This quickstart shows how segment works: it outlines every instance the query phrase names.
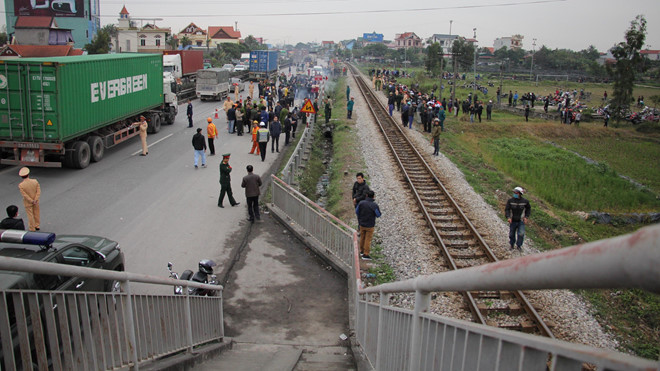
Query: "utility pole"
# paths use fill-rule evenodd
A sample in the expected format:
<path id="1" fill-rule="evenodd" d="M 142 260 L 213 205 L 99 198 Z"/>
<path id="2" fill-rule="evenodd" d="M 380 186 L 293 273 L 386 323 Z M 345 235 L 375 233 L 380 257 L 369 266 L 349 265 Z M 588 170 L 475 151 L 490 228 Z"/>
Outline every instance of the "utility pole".
<path id="1" fill-rule="evenodd" d="M 453 50 L 452 52 L 452 56 L 453 72 L 453 76 L 452 80 L 453 80 L 451 91 L 451 101 L 454 102 L 456 101 L 456 95 L 455 97 L 456 89 L 456 81 L 457 71 L 456 54 L 453 53 Z"/>
<path id="2" fill-rule="evenodd" d="M 535 38 L 534 37 L 532 47 L 533 45 L 533 50 L 531 62 L 530 73 L 530 81 L 533 81 L 533 67 L 535 50 L 536 42 L 537 39 Z"/>
<path id="3" fill-rule="evenodd" d="M 504 60 L 502 60 L 500 66 L 500 80 L 499 95 L 497 96 L 498 106 L 501 106 L 501 98 L 503 91 L 503 82 L 502 78 L 504 69 Z M 508 58 L 506 58 L 507 64 L 508 66 Z"/>
<path id="4" fill-rule="evenodd" d="M 451 34 L 452 30 L 452 26 L 453 20 L 448 21 L 450 22 L 449 35 L 450 37 L 452 33 Z"/>
<path id="5" fill-rule="evenodd" d="M 476 32 L 476 28 L 473 28 L 474 36 L 473 34 L 474 42 L 474 65 L 473 69 L 474 75 L 474 85 L 473 87 L 474 93 L 476 96 L 476 84 L 477 86 L 476 77 L 476 72 L 477 58 L 478 48 L 477 50 Z"/>

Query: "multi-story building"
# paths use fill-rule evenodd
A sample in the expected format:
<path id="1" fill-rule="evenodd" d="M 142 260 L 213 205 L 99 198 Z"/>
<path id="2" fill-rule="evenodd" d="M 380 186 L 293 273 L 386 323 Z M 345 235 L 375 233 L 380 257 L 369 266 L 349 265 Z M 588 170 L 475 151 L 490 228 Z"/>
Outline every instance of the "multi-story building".
<path id="1" fill-rule="evenodd" d="M 422 39 L 413 32 L 404 32 L 406 33 L 396 34 L 392 47 L 396 49 L 421 48 L 422 46 Z"/>
<path id="2" fill-rule="evenodd" d="M 160 28 L 153 24 L 147 24 L 142 27 L 137 27 L 131 18 L 125 6 L 121 9 L 119 21 L 117 28 L 117 35 L 116 39 L 113 43 L 113 50 L 116 52 L 161 52 L 169 48 L 167 44 L 167 38 L 171 32 L 171 28 Z"/>
<path id="3" fill-rule="evenodd" d="M 191 23 L 187 26 L 179 33 L 177 35 L 178 41 L 185 37 L 191 41 L 193 46 L 200 47 L 205 47 L 208 39 L 208 35 L 206 30 L 199 28 L 195 23 Z"/>
<path id="4" fill-rule="evenodd" d="M 434 34 L 426 40 L 426 45 L 430 45 L 437 42 L 443 49 L 443 52 L 447 53 L 450 52 L 453 42 L 460 36 L 456 35 L 438 34 Z"/>
<path id="5" fill-rule="evenodd" d="M 99 0 L 5 0 L 5 9 L 7 33 L 10 37 L 15 36 L 16 30 L 16 24 L 19 17 L 48 17 L 53 18 L 55 22 L 60 29 L 70 30 L 75 47 L 82 48 L 85 44 L 90 43 L 100 28 L 100 11 Z"/>
<path id="6" fill-rule="evenodd" d="M 524 36 L 517 34 L 510 37 L 503 37 L 495 39 L 494 44 L 494 50 L 498 50 L 504 47 L 508 49 L 518 49 L 522 48 L 523 44 L 522 40 L 523 40 Z"/>

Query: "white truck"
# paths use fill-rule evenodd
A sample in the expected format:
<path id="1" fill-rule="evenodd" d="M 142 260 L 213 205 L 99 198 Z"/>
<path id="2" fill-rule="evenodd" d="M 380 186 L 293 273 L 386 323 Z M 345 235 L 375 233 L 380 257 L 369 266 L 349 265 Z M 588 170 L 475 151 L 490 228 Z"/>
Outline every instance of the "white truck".
<path id="1" fill-rule="evenodd" d="M 228 96 L 230 91 L 230 71 L 220 68 L 210 68 L 208 69 L 202 69 L 197 71 L 196 92 L 198 98 L 203 101 L 206 100 L 221 100 Z"/>

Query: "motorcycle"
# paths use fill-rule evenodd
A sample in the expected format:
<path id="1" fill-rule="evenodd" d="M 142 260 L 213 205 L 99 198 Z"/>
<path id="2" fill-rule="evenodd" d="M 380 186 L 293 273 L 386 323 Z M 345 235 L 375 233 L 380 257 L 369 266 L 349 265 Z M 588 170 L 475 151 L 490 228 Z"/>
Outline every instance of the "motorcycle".
<path id="1" fill-rule="evenodd" d="M 170 275 L 169 277 L 178 280 L 182 280 L 198 282 L 213 285 L 219 285 L 217 277 L 214 273 L 212 268 L 216 266 L 216 263 L 208 259 L 203 259 L 198 264 L 198 271 L 194 273 L 190 270 L 185 270 L 179 277 L 179 274 L 173 271 L 173 264 L 168 261 L 167 268 Z M 205 296 L 215 296 L 218 290 L 211 290 L 198 288 L 188 287 L 188 295 Z M 183 286 L 174 286 L 174 295 L 184 295 Z"/>

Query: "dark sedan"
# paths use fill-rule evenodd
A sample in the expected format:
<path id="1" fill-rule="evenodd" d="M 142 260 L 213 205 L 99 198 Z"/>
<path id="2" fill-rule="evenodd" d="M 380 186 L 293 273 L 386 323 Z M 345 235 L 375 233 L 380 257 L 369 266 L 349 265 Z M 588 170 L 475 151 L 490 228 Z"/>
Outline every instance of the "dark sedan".
<path id="1" fill-rule="evenodd" d="M 13 230 L 0 230 L 0 256 L 34 260 L 75 266 L 117 271 L 124 271 L 124 256 L 117 242 L 102 237 L 87 235 L 56 235 L 52 233 L 42 232 L 29 232 Z M 119 283 L 114 281 L 54 275 L 44 275 L 21 272 L 5 271 L 0 271 L 0 290 L 20 289 L 54 290 L 77 291 L 119 291 Z"/>

